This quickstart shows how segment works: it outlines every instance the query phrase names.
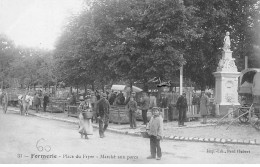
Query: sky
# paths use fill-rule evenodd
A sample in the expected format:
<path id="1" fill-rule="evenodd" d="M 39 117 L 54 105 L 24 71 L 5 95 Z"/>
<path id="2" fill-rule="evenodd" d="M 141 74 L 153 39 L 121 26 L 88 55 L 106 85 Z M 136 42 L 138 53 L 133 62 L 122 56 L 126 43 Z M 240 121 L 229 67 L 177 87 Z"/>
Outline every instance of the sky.
<path id="1" fill-rule="evenodd" d="M 81 9 L 83 0 L 0 0 L 0 33 L 6 34 L 8 37 L 14 41 L 16 45 L 20 46 L 31 47 L 36 47 L 48 49 L 54 49 L 55 42 L 60 34 L 61 34 L 64 23 L 66 23 L 66 18 L 73 14 L 77 14 Z"/>

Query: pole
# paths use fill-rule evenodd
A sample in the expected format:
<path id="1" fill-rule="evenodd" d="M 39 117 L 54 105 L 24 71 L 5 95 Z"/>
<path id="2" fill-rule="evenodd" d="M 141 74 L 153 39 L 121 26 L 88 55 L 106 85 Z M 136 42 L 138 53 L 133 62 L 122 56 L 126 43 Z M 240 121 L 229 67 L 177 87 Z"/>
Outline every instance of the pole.
<path id="1" fill-rule="evenodd" d="M 248 67 L 248 56 L 245 56 L 245 69 L 249 68 Z"/>
<path id="2" fill-rule="evenodd" d="M 2 81 L 1 84 L 1 90 L 3 93 L 3 87 L 4 81 Z"/>
<path id="3" fill-rule="evenodd" d="M 183 64 L 180 68 L 180 95 L 182 95 L 183 87 Z"/>

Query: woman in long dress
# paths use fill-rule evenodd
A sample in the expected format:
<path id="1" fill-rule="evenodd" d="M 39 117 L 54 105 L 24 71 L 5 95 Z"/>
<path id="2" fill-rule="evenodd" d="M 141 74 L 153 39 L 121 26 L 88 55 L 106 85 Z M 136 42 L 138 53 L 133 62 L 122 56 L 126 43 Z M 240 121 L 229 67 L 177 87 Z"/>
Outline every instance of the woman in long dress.
<path id="1" fill-rule="evenodd" d="M 86 135 L 93 135 L 93 130 L 91 118 L 93 117 L 87 117 L 87 112 L 93 112 L 93 108 L 91 104 L 91 96 L 86 96 L 85 99 L 85 101 L 81 102 L 81 103 L 78 108 L 79 112 L 80 112 L 79 117 L 79 133 L 81 134 L 81 138 L 83 138 L 85 135 L 85 139 L 88 139 L 88 136 Z"/>

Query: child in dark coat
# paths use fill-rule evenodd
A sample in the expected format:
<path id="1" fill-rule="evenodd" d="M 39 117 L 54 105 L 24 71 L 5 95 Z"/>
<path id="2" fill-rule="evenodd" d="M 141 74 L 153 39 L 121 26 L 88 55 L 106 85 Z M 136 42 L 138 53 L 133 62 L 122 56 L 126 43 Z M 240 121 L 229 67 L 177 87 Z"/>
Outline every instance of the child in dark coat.
<path id="1" fill-rule="evenodd" d="M 150 120 L 149 124 L 147 126 L 148 133 L 150 137 L 150 149 L 151 155 L 146 159 L 155 159 L 160 160 L 162 155 L 161 153 L 160 140 L 162 139 L 163 131 L 163 119 L 161 115 L 160 116 L 160 112 L 159 108 L 155 107 L 153 109 L 153 115 Z M 157 153 L 157 157 L 156 159 L 156 155 Z"/>

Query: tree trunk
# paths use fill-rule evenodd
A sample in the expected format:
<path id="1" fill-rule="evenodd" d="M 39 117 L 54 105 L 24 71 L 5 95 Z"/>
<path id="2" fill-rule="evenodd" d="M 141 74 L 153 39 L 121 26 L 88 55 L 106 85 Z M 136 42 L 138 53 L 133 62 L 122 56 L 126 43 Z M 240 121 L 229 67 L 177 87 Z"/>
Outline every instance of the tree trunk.
<path id="1" fill-rule="evenodd" d="M 132 89 L 133 85 L 133 82 L 130 78 L 130 95 L 131 95 L 133 91 L 133 87 Z"/>
<path id="2" fill-rule="evenodd" d="M 3 93 L 3 87 L 4 81 L 2 81 L 1 84 L 1 90 Z"/>
<path id="3" fill-rule="evenodd" d="M 148 92 L 148 81 L 149 80 L 145 79 L 143 81 L 143 90 L 144 92 Z"/>
<path id="4" fill-rule="evenodd" d="M 72 94 L 72 85 L 70 88 L 70 94 Z"/>
<path id="5" fill-rule="evenodd" d="M 105 93 L 104 85 L 104 81 L 102 79 L 101 84 L 103 93 L 104 91 Z"/>
<path id="6" fill-rule="evenodd" d="M 77 92 L 77 97 L 78 95 L 78 83 L 76 86 Z"/>
<path id="7" fill-rule="evenodd" d="M 85 94 L 83 95 L 86 96 L 87 94 L 87 85 L 88 84 L 84 83 Z"/>
<path id="8" fill-rule="evenodd" d="M 91 81 L 92 91 L 95 91 L 95 86 L 94 81 Z"/>

